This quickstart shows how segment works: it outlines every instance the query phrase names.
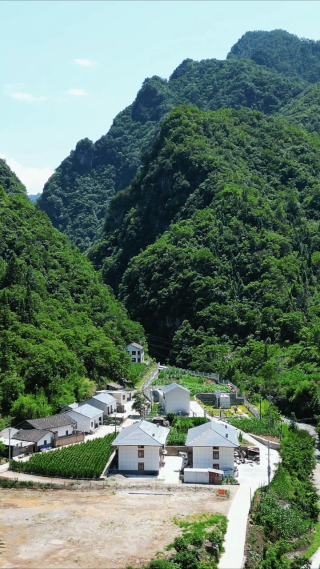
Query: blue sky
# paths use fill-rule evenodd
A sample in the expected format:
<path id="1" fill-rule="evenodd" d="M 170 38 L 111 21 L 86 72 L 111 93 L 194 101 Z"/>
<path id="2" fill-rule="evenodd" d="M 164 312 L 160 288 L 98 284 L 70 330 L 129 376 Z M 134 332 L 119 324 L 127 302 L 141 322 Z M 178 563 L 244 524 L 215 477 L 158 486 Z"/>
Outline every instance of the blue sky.
<path id="1" fill-rule="evenodd" d="M 155 74 L 167 78 L 186 57 L 196 60 L 208 58 L 224 59 L 231 47 L 246 31 L 284 29 L 301 37 L 320 40 L 320 3 L 311 1 L 223 1 L 98 1 L 25 1 L 0 1 L 1 39 L 1 90 L 0 157 L 4 157 L 26 185 L 29 193 L 41 191 L 44 182 L 81 138 L 88 137 L 94 141 L 107 132 L 116 114 L 133 101 L 144 79 Z"/>

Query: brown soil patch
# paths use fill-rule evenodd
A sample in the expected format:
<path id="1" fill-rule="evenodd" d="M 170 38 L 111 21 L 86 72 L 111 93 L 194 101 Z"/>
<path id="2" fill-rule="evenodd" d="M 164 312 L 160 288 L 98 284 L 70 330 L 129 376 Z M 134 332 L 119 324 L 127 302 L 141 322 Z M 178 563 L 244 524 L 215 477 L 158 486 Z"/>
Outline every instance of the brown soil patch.
<path id="1" fill-rule="evenodd" d="M 169 491 L 168 486 L 152 485 L 145 486 L 139 485 L 126 487 L 117 483 L 103 490 L 66 491 L 62 490 L 33 491 L 28 489 L 18 490 L 0 490 L 0 534 L 4 545 L 0 550 L 0 567 L 8 568 L 53 569 L 82 568 L 121 569 L 129 565 L 137 567 L 145 564 L 182 532 L 172 518 L 208 512 L 227 514 L 237 488 L 231 488 L 231 500 L 222 500 L 215 495 L 215 488 L 210 487 L 177 486 Z"/>

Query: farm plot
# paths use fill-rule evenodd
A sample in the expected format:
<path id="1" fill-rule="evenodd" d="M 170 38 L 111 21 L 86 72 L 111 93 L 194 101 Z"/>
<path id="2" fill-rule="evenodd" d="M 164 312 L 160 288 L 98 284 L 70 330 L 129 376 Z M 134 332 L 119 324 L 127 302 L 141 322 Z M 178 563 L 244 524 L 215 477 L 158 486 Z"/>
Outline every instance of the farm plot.
<path id="1" fill-rule="evenodd" d="M 217 385 L 213 380 L 208 380 L 207 378 L 199 376 L 192 376 L 185 370 L 172 367 L 168 367 L 160 372 L 158 378 L 153 383 L 153 385 L 166 385 L 174 382 L 187 388 L 193 396 L 198 393 L 210 393 L 215 391 L 218 389 L 224 392 L 229 392 L 231 391 L 229 387 L 221 384 Z"/>
<path id="2" fill-rule="evenodd" d="M 188 429 L 202 424 L 208 422 L 208 419 L 203 417 L 197 417 L 181 418 L 177 416 L 174 416 L 171 429 L 166 444 L 169 446 L 181 446 L 185 445 L 186 438 Z"/>
<path id="3" fill-rule="evenodd" d="M 111 444 L 115 437 L 114 433 L 102 438 L 96 439 L 43 454 L 34 454 L 28 462 L 19 462 L 12 460 L 11 467 L 14 471 L 45 476 L 67 478 L 99 478 L 103 471 L 105 465 L 114 450 Z"/>

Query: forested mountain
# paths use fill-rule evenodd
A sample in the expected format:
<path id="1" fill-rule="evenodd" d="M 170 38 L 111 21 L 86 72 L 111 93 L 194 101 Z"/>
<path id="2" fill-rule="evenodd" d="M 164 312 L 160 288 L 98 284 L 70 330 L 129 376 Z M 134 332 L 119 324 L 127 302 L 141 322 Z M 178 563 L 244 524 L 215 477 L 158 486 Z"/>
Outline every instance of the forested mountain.
<path id="1" fill-rule="evenodd" d="M 240 39 L 231 49 L 227 57 L 228 60 L 233 59 L 250 59 L 256 63 L 276 70 L 279 72 L 292 77 L 297 76 L 306 81 L 313 83 L 320 81 L 320 42 L 298 37 L 283 30 L 274 30 L 269 32 L 263 31 L 250 31 L 245 33 Z"/>
<path id="2" fill-rule="evenodd" d="M 116 117 L 108 133 L 95 143 L 85 139 L 78 143 L 75 150 L 61 164 L 46 184 L 38 203 L 40 208 L 47 213 L 55 227 L 66 234 L 84 252 L 99 237 L 110 198 L 117 192 L 127 187 L 133 179 L 141 163 L 141 155 L 150 145 L 158 132 L 161 119 L 178 104 L 192 104 L 203 110 L 216 110 L 220 108 L 237 108 L 248 107 L 268 114 L 278 112 L 281 107 L 289 102 L 306 87 L 307 83 L 297 78 L 289 78 L 275 71 L 261 66 L 251 61 L 219 61 L 211 59 L 198 62 L 189 59 L 184 61 L 174 72 L 168 81 L 155 76 L 145 81 L 134 102 Z"/>
<path id="3" fill-rule="evenodd" d="M 41 193 L 40 192 L 36 194 L 29 194 L 28 197 L 32 203 L 36 202 L 36 200 L 40 197 Z"/>
<path id="4" fill-rule="evenodd" d="M 16 194 L 26 194 L 26 189 L 24 185 L 20 181 L 14 172 L 13 173 L 7 164 L 4 159 L 0 159 L 0 184 L 5 190 L 9 195 Z"/>
<path id="5" fill-rule="evenodd" d="M 303 129 L 320 134 L 320 82 L 310 86 L 281 109 L 277 116 L 282 116 L 282 117 Z"/>
<path id="6" fill-rule="evenodd" d="M 250 390 L 261 389 L 275 394 L 277 403 L 287 412 L 293 409 L 301 416 L 320 411 L 320 362 L 319 349 L 320 327 L 320 242 L 319 233 L 320 211 L 320 139 L 281 120 L 248 110 L 202 111 L 186 106 L 175 109 L 164 121 L 159 135 L 144 158 L 144 164 L 129 189 L 113 198 L 107 223 L 108 233 L 103 244 L 92 252 L 92 257 L 98 265 L 101 261 L 104 279 L 116 286 L 120 283 L 120 294 L 132 317 L 142 322 L 147 332 L 160 339 L 152 341 L 154 352 L 181 366 L 219 372 Z"/>
<path id="7" fill-rule="evenodd" d="M 66 404 L 91 393 L 93 384 L 102 384 L 105 378 L 131 377 L 129 357 L 123 350 L 128 341 L 144 341 L 144 334 L 140 325 L 130 321 L 124 308 L 114 297 L 87 260 L 64 236 L 54 229 L 45 214 L 37 210 L 20 189 L 24 188 L 4 163 L 0 161 L 1 181 L 9 179 L 8 185 L 11 195 L 0 186 L 0 412 L 2 416 L 14 415 L 17 423 L 19 418 L 42 416 L 59 410 Z"/>

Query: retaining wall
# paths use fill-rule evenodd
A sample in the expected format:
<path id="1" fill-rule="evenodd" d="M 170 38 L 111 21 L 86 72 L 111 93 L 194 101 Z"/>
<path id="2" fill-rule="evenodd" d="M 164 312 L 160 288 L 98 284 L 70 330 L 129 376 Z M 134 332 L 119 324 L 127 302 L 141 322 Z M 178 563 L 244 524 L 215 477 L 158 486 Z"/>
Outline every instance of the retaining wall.
<path id="1" fill-rule="evenodd" d="M 53 441 L 53 447 L 56 448 L 84 441 L 85 436 L 83 432 L 72 435 L 61 437 L 58 438 Z"/>
<path id="2" fill-rule="evenodd" d="M 265 439 L 262 437 L 249 433 L 248 433 L 250 436 L 258 442 L 266 446 L 268 446 L 270 443 L 270 448 L 274 449 L 275 450 L 279 450 L 280 448 L 280 444 L 279 442 L 269 441 L 266 439 Z M 245 439 L 245 435 L 244 433 L 244 437 Z"/>

